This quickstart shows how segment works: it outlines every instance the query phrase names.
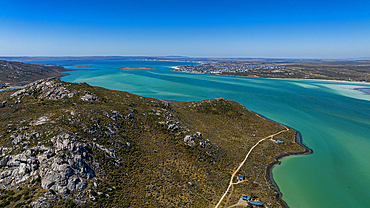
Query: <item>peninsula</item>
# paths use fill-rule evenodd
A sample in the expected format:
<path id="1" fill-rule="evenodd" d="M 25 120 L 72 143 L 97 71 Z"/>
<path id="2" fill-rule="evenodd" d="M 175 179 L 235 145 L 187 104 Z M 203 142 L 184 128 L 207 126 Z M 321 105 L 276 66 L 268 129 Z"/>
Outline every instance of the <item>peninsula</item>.
<path id="1" fill-rule="evenodd" d="M 113 207 L 143 207 L 149 205 L 156 207 L 226 207 L 237 204 L 242 194 L 248 194 L 253 202 L 261 202 L 270 207 L 282 207 L 286 206 L 280 198 L 280 194 L 270 177 L 270 168 L 277 162 L 277 158 L 288 155 L 309 153 L 308 149 L 298 143 L 296 131 L 290 128 L 269 120 L 249 110 L 237 103 L 223 98 L 192 102 L 166 101 L 138 96 L 130 93 L 89 86 L 85 83 L 65 83 L 53 77 L 33 82 L 20 89 L 0 92 L 0 136 L 1 164 L 0 173 L 3 178 L 0 182 L 1 193 L 0 206 L 17 206 L 28 205 L 36 207 L 52 206 L 57 207 L 75 206 L 88 207 L 94 206 Z M 225 193 L 231 181 L 234 191 Z M 237 181 L 236 175 L 243 175 L 244 179 Z"/>
<path id="2" fill-rule="evenodd" d="M 40 79 L 52 77 L 60 77 L 68 74 L 62 72 L 68 71 L 87 70 L 92 70 L 87 66 L 73 66 L 78 68 L 76 69 L 67 69 L 62 66 L 50 64 L 51 65 L 43 64 L 34 64 L 24 63 L 16 61 L 12 61 L 0 60 L 0 89 L 4 89 L 9 88 L 16 86 L 22 86 L 30 83 Z"/>

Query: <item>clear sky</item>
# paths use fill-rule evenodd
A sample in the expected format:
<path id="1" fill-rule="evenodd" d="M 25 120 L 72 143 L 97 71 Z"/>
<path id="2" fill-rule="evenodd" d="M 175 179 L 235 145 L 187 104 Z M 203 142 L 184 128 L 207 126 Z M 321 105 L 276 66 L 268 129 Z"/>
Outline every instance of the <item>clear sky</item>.
<path id="1" fill-rule="evenodd" d="M 196 57 L 300 58 L 353 58 L 370 57 L 370 0 L 345 1 L 341 0 L 279 0 L 237 0 L 118 0 L 0 0 L 0 56 L 47 56 L 134 55 L 144 55 L 157 56 L 178 55 Z"/>

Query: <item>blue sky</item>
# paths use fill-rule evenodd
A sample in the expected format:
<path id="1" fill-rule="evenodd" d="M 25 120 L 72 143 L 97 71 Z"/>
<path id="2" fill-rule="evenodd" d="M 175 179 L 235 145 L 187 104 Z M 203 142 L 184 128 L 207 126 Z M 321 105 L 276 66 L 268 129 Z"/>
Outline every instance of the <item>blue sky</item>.
<path id="1" fill-rule="evenodd" d="M 353 58 L 370 57 L 370 1 L 313 0 L 309 1 L 273 0 L 236 1 L 204 0 L 139 0 L 129 1 L 97 0 L 63 1 L 41 0 L 1 0 L 0 5 L 0 56 L 47 56 L 134 55 L 148 55 L 155 56 L 177 55 L 197 57 L 304 58 Z"/>

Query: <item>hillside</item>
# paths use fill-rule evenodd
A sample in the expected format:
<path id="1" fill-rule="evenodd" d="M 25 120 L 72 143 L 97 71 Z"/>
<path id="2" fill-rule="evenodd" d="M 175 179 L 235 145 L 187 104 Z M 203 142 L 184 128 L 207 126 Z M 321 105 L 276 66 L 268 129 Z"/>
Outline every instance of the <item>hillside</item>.
<path id="1" fill-rule="evenodd" d="M 0 207 L 48 207 L 89 207 L 96 205 L 107 207 L 214 207 L 227 188 L 231 175 L 254 144 L 262 138 L 285 129 L 285 127 L 262 117 L 246 109 L 238 103 L 222 99 L 217 99 L 195 102 L 185 102 L 163 101 L 151 98 L 146 98 L 125 92 L 115 91 L 90 86 L 84 83 L 76 84 L 66 83 L 56 79 L 43 79 L 25 86 L 21 89 L 0 92 L 0 177 Z M 284 142 L 280 145 L 268 139 L 256 147 L 239 173 L 246 176 L 245 182 L 238 184 L 222 203 L 223 208 L 237 203 L 242 194 L 247 194 L 262 202 L 269 207 L 279 207 L 284 206 L 269 179 L 268 165 L 275 162 L 277 156 L 289 153 L 305 152 L 305 148 L 296 143 L 296 132 L 292 129 L 273 138 Z"/>
<path id="2" fill-rule="evenodd" d="M 66 71 L 66 69 L 61 66 L 53 65 L 49 65 L 29 64 L 20 62 L 0 60 L 0 88 L 4 88 L 10 85 L 15 87 L 15 85 L 20 86 L 33 82 L 40 79 L 51 77 L 60 77 L 66 75 L 60 71 Z M 8 83 L 8 85 L 5 84 Z"/>

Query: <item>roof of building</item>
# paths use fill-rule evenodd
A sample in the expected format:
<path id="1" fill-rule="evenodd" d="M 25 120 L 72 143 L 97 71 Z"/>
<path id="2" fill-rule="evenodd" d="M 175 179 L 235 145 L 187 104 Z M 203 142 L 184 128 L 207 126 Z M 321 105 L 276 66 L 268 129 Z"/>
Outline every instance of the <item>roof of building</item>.
<path id="1" fill-rule="evenodd" d="M 244 200 L 248 200 L 249 201 L 250 200 L 250 196 L 246 195 L 242 195 L 242 199 Z"/>
<path id="2" fill-rule="evenodd" d="M 260 206 L 262 205 L 262 202 L 252 201 L 248 201 L 250 204 Z"/>

